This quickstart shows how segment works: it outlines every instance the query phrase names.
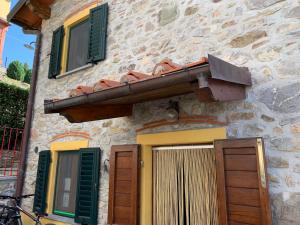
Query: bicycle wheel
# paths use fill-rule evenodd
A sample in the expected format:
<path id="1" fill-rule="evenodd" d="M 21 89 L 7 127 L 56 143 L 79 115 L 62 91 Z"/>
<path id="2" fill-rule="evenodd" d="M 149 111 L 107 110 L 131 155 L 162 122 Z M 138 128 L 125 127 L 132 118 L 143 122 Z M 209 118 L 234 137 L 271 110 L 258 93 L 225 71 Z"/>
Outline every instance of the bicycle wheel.
<path id="1" fill-rule="evenodd" d="M 7 225 L 22 225 L 22 221 L 20 217 L 19 219 L 11 219 L 8 223 Z"/>

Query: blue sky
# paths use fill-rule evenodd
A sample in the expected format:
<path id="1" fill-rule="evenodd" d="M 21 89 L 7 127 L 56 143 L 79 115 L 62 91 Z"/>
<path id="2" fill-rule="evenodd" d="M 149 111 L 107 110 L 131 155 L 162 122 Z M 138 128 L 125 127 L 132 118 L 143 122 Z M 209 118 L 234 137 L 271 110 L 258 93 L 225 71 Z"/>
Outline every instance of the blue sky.
<path id="1" fill-rule="evenodd" d="M 8 66 L 11 61 L 18 60 L 23 63 L 27 63 L 30 67 L 31 68 L 32 67 L 34 52 L 33 50 L 30 50 L 24 47 L 24 44 L 30 44 L 30 43 L 35 41 L 35 35 L 28 35 L 23 33 L 22 28 L 17 26 L 13 24 L 11 24 L 7 33 L 5 41 L 3 56 L 3 63 L 4 65 L 6 61 L 6 66 Z M 12 2 L 11 7 L 12 7 L 16 4 L 18 0 L 12 0 Z"/>

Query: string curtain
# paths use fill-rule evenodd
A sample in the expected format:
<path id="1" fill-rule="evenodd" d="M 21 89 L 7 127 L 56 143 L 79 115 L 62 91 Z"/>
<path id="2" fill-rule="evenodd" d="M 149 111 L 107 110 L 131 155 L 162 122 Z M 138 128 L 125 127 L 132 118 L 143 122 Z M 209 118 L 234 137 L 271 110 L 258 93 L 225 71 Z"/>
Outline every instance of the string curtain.
<path id="1" fill-rule="evenodd" d="M 170 150 L 154 151 L 154 163 L 155 167 L 154 172 L 154 189 L 153 198 L 154 224 L 159 225 L 218 225 L 217 196 L 215 157 L 215 153 L 213 148 L 194 148 L 189 148 L 187 145 L 186 149 L 174 150 L 170 146 Z"/>

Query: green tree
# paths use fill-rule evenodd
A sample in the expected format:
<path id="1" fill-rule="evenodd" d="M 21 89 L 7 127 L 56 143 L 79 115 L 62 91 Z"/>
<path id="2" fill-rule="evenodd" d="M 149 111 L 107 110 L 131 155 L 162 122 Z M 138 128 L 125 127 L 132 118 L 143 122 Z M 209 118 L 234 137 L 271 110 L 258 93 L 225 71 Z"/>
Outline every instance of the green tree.
<path id="1" fill-rule="evenodd" d="M 23 66 L 25 71 L 26 73 L 29 69 L 30 71 L 29 65 L 26 63 L 25 62 Z"/>
<path id="2" fill-rule="evenodd" d="M 30 69 L 28 64 L 26 63 L 24 63 L 24 67 L 25 73 L 24 82 L 30 84 L 31 79 L 32 75 L 32 70 Z"/>
<path id="3" fill-rule="evenodd" d="M 24 82 L 28 84 L 30 84 L 32 75 L 32 71 L 33 70 L 30 69 L 26 70 L 26 73 L 24 78 Z"/>
<path id="4" fill-rule="evenodd" d="M 10 63 L 7 70 L 7 76 L 11 78 L 12 79 L 18 80 L 23 82 L 25 77 L 26 73 L 24 66 L 21 62 L 17 61 L 14 61 Z"/>

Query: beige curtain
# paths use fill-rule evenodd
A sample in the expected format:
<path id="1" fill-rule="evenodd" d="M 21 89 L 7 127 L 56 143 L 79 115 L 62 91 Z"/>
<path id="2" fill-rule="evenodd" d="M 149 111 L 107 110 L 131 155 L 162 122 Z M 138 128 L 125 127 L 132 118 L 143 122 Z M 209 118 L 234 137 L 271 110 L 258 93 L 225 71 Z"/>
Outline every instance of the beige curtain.
<path id="1" fill-rule="evenodd" d="M 217 200 L 216 177 L 215 158 L 214 149 L 203 149 L 200 147 L 196 149 L 191 149 L 187 148 L 183 150 L 172 150 L 154 151 L 154 191 L 153 195 L 154 225 L 217 225 Z"/>

